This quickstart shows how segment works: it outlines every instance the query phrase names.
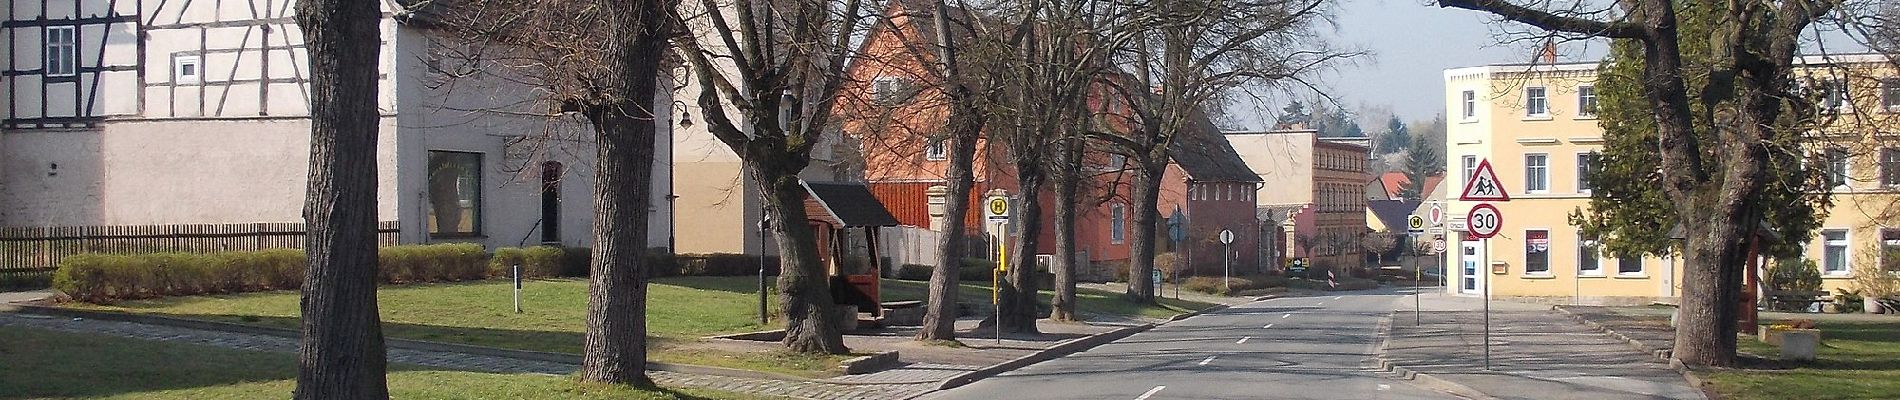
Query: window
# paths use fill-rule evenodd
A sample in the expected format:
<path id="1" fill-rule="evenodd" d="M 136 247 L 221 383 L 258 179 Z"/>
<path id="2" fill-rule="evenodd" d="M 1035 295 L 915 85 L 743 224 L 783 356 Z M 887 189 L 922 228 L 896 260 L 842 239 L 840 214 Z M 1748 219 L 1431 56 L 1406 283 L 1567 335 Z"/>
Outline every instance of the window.
<path id="1" fill-rule="evenodd" d="M 1822 110 L 1827 111 L 1836 111 L 1847 107 L 1851 107 L 1851 95 L 1848 87 L 1844 81 L 1840 79 L 1828 79 L 1823 81 L 1822 86 L 1822 98 L 1820 104 Z"/>
<path id="2" fill-rule="evenodd" d="M 1525 92 L 1525 104 L 1526 116 L 1533 117 L 1540 117 L 1548 115 L 1548 101 L 1546 88 L 1542 87 L 1528 87 Z"/>
<path id="3" fill-rule="evenodd" d="M 1111 205 L 1110 213 L 1111 219 L 1111 242 L 1115 244 L 1120 244 L 1124 242 L 1125 238 L 1125 214 L 1124 205 L 1117 203 Z"/>
<path id="4" fill-rule="evenodd" d="M 1578 101 L 1577 116 L 1582 117 L 1594 117 L 1597 111 L 1598 105 L 1597 96 L 1592 85 L 1584 85 L 1578 87 Z"/>
<path id="5" fill-rule="evenodd" d="M 1462 117 L 1466 120 L 1471 120 L 1475 119 L 1476 104 L 1474 91 L 1466 90 L 1461 93 L 1462 103 Z"/>
<path id="6" fill-rule="evenodd" d="M 947 156 L 947 144 L 945 140 L 932 140 L 927 146 L 925 150 L 925 156 L 927 160 L 936 161 L 946 160 Z"/>
<path id="7" fill-rule="evenodd" d="M 1643 275 L 1643 258 L 1639 255 L 1635 256 L 1623 256 L 1618 258 L 1618 274 L 1625 276 Z"/>
<path id="8" fill-rule="evenodd" d="M 192 55 L 174 55 L 173 60 L 173 82 L 176 84 L 194 84 L 202 82 L 202 71 L 200 65 L 200 57 Z"/>
<path id="9" fill-rule="evenodd" d="M 1601 276 L 1603 273 L 1599 261 L 1599 245 L 1596 238 L 1585 236 L 1583 232 L 1578 231 L 1578 276 Z"/>
<path id="10" fill-rule="evenodd" d="M 1108 158 L 1108 169 L 1118 171 L 1126 168 L 1126 156 L 1119 154 L 1110 154 Z"/>
<path id="11" fill-rule="evenodd" d="M 1577 158 L 1577 188 L 1579 193 L 1589 193 L 1592 188 L 1590 182 L 1590 177 L 1593 173 L 1593 166 L 1601 154 L 1594 152 L 1580 153 Z"/>
<path id="12" fill-rule="evenodd" d="M 1900 272 L 1900 229 L 1885 229 L 1881 231 L 1881 252 L 1880 257 L 1882 269 L 1889 273 L 1895 273 Z"/>
<path id="13" fill-rule="evenodd" d="M 884 77 L 874 79 L 872 87 L 872 97 L 874 102 L 879 105 L 892 105 L 901 101 L 907 89 L 907 85 L 903 79 L 897 78 Z"/>
<path id="14" fill-rule="evenodd" d="M 1548 191 L 1548 156 L 1545 154 L 1525 154 L 1526 178 L 1525 187 L 1527 192 L 1532 193 L 1542 193 Z"/>
<path id="15" fill-rule="evenodd" d="M 1823 250 L 1822 271 L 1824 275 L 1832 275 L 1836 276 L 1848 274 L 1848 231 L 1836 229 L 1822 230 Z"/>
<path id="16" fill-rule="evenodd" d="M 481 235 L 481 175 L 482 153 L 443 151 L 429 151 L 429 167 L 428 190 L 430 202 L 429 231 L 432 236 L 443 237 L 467 237 Z"/>
<path id="17" fill-rule="evenodd" d="M 1881 99 L 1883 108 L 1888 111 L 1893 112 L 1900 112 L 1900 78 L 1888 78 L 1881 81 Z"/>
<path id="18" fill-rule="evenodd" d="M 1462 173 L 1462 181 L 1459 183 L 1467 183 L 1471 180 L 1477 166 L 1477 159 L 1475 155 L 1466 155 L 1461 157 Z"/>
<path id="19" fill-rule="evenodd" d="M 58 77 L 72 76 L 76 74 L 77 57 L 76 46 L 76 26 L 53 26 L 45 28 L 44 32 L 45 50 L 45 58 L 44 71 L 46 75 Z"/>
<path id="20" fill-rule="evenodd" d="M 1880 163 L 1881 175 L 1881 184 L 1887 186 L 1900 186 L 1900 146 L 1881 149 L 1881 159 Z"/>
<path id="21" fill-rule="evenodd" d="M 1829 185 L 1836 187 L 1843 187 L 1847 185 L 1849 157 L 1846 149 L 1837 147 L 1826 149 L 1824 157 L 1827 163 L 1827 177 Z"/>
<path id="22" fill-rule="evenodd" d="M 1525 257 L 1525 274 L 1549 274 L 1549 244 L 1548 231 L 1542 230 L 1526 230 Z"/>

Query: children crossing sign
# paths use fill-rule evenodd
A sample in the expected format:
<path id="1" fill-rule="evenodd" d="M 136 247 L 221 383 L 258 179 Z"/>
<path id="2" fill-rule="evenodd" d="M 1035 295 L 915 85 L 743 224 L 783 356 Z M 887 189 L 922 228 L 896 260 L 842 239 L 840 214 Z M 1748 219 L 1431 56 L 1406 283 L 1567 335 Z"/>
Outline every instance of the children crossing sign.
<path id="1" fill-rule="evenodd" d="M 1502 202 L 1511 200 L 1494 172 L 1487 159 L 1481 161 L 1471 176 L 1467 178 L 1466 184 L 1459 198 L 1462 201 L 1491 201 Z"/>

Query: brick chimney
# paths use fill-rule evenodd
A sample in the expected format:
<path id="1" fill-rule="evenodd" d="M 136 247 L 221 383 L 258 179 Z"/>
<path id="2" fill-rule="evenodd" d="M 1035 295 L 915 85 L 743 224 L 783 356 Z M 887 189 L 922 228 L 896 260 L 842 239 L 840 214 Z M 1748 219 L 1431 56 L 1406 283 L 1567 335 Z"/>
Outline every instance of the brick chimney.
<path id="1" fill-rule="evenodd" d="M 1545 64 L 1553 65 L 1556 64 L 1557 54 L 1556 48 L 1553 40 L 1547 39 L 1540 50 L 1539 59 Z"/>

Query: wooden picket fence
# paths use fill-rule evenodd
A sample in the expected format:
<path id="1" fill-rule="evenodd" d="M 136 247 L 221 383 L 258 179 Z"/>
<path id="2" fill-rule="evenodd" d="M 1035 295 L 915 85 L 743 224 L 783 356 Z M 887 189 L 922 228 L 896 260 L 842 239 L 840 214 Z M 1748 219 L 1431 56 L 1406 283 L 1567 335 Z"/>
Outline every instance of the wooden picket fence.
<path id="1" fill-rule="evenodd" d="M 304 244 L 305 223 L 237 223 L 233 224 L 195 224 L 0 228 L 0 275 L 25 275 L 50 273 L 65 256 L 90 253 L 125 254 L 179 252 L 199 253 L 229 251 L 246 251 L 283 248 L 301 248 Z M 377 226 L 379 246 L 397 245 L 399 229 L 396 221 L 382 221 Z"/>

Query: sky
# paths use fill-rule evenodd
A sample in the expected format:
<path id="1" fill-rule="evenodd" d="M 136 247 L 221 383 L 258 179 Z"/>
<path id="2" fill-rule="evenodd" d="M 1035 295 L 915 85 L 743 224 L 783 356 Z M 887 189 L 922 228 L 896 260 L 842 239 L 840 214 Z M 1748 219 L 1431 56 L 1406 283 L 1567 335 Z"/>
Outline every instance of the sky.
<path id="1" fill-rule="evenodd" d="M 1445 69 L 1503 63 L 1520 63 L 1530 61 L 1536 45 L 1523 43 L 1498 44 L 1497 34 L 1503 32 L 1504 26 L 1476 11 L 1439 8 L 1425 0 L 1341 0 L 1332 26 L 1324 29 L 1329 41 L 1337 46 L 1365 50 L 1372 53 L 1321 77 L 1321 87 L 1351 110 L 1364 106 L 1384 106 L 1405 121 L 1426 120 L 1444 112 L 1443 73 Z M 1240 123 L 1256 128 L 1277 116 L 1288 95 L 1279 95 L 1272 103 L 1231 109 L 1238 112 L 1247 108 L 1255 108 L 1253 117 L 1237 116 Z M 1583 61 L 1582 55 L 1600 57 L 1604 52 L 1601 43 L 1588 46 L 1578 43 L 1562 47 L 1559 61 Z M 1375 130 L 1361 122 L 1368 131 Z M 1383 129 L 1384 123 L 1373 125 Z"/>

